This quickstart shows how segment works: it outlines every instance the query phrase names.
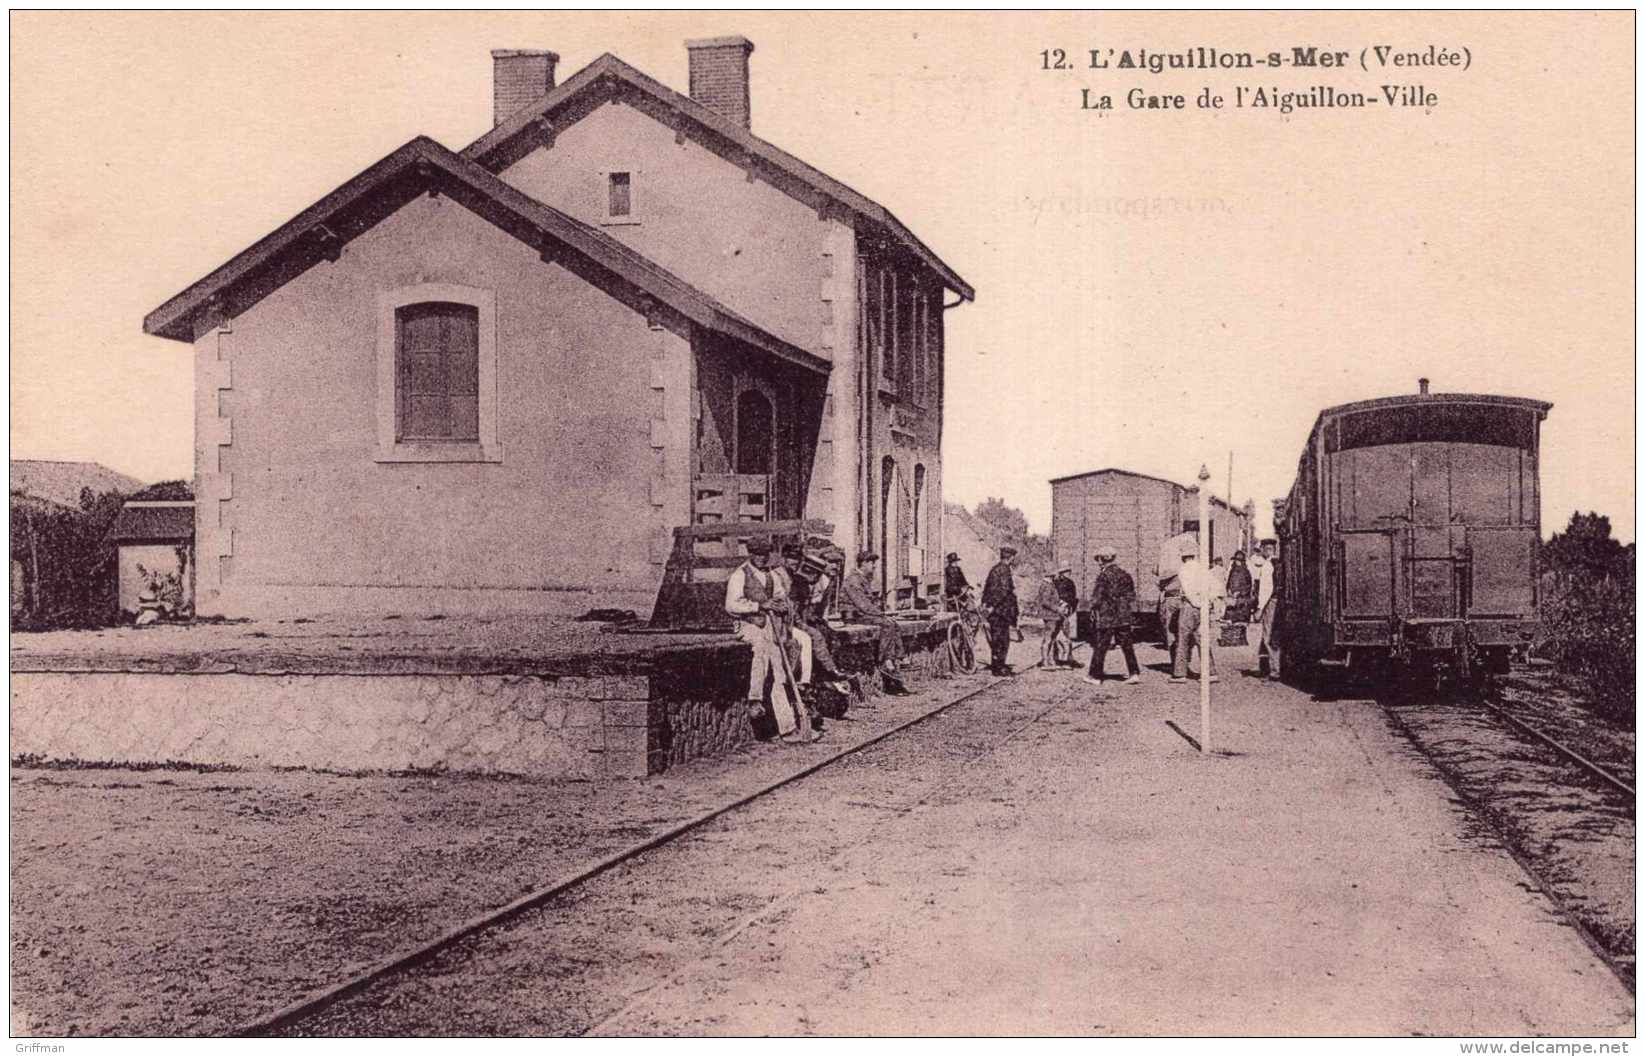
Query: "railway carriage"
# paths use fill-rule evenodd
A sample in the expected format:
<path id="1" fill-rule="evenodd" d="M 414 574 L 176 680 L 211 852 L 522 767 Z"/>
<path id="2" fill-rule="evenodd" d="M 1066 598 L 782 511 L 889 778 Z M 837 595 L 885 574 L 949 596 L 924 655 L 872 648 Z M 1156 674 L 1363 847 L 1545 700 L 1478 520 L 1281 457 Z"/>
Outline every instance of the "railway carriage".
<path id="1" fill-rule="evenodd" d="M 1317 418 L 1300 459 L 1295 484 L 1275 517 L 1280 540 L 1282 623 L 1275 636 L 1288 657 L 1287 667 L 1301 675 L 1324 668 L 1356 668 L 1392 664 L 1435 677 L 1473 681 L 1488 672 L 1504 672 L 1515 657 L 1524 655 L 1537 632 L 1540 517 L 1538 458 L 1540 427 L 1552 405 L 1518 397 L 1429 393 L 1425 378 L 1417 395 L 1369 400 L 1326 409 Z"/>

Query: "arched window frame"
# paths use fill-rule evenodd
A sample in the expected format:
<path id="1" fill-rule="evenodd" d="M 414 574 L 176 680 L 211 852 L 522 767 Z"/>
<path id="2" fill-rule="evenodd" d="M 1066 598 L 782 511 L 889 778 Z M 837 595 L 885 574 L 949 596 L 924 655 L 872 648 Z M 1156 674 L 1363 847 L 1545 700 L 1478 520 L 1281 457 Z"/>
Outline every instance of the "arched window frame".
<path id="1" fill-rule="evenodd" d="M 502 448 L 498 440 L 496 306 L 493 290 L 446 283 L 418 283 L 382 292 L 378 298 L 376 346 L 377 397 L 376 402 L 377 462 L 502 462 Z M 397 440 L 398 312 L 403 307 L 428 302 L 442 302 L 473 306 L 477 314 L 478 392 L 478 439 L 473 441 Z"/>

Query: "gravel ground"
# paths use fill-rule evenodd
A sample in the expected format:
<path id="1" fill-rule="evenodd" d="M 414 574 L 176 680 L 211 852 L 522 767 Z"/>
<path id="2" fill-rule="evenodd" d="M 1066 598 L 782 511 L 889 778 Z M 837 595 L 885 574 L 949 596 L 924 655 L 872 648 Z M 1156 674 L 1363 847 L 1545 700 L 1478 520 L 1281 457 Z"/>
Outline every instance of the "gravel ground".
<path id="1" fill-rule="evenodd" d="M 1585 1034 L 1631 1030 L 1632 999 L 1592 957 L 1495 841 L 1450 799 L 1426 758 L 1390 734 L 1372 703 L 1311 701 L 1291 688 L 1239 676 L 1251 659 L 1225 651 L 1215 759 L 1200 758 L 1166 723 L 1198 732 L 1197 694 L 1163 683 L 1158 650 L 1144 649 L 1147 683 L 1102 702 L 1075 674 L 1029 673 L 633 861 L 298 1026 L 306 1034 L 870 1034 L 955 1032 L 1106 1033 Z M 941 683 L 834 728 L 829 742 L 799 750 L 770 746 L 641 781 L 600 786 L 445 777 L 349 778 L 308 773 L 12 770 L 13 1033 L 215 1034 L 275 1009 L 362 966 L 950 698 L 989 683 L 976 678 Z"/>
<path id="2" fill-rule="evenodd" d="M 1604 949 L 1632 987 L 1636 960 L 1636 823 L 1633 804 L 1547 746 L 1467 701 L 1388 698 L 1384 703 L 1399 730 L 1439 767 L 1453 787 L 1476 807 Z M 1567 692 L 1544 670 L 1518 671 L 1502 682 L 1494 695 L 1499 706 L 1590 758 L 1627 782 L 1635 773 L 1635 732 L 1612 728 Z"/>
<path id="3" fill-rule="evenodd" d="M 814 747 L 760 745 L 643 780 L 600 784 L 447 776 L 354 777 L 305 772 L 89 769 L 60 770 L 14 765 L 10 774 L 12 1027 L 34 1035 L 214 1035 L 273 1011 L 334 980 L 709 809 L 738 798 L 813 760 L 984 684 L 985 676 L 920 682 L 913 697 L 885 698 L 839 722 Z"/>
<path id="4" fill-rule="evenodd" d="M 365 1035 L 1242 1034 L 1498 1035 L 1630 1033 L 1632 1000 L 1483 827 L 1470 824 L 1426 759 L 1390 731 L 1372 702 L 1315 702 L 1287 687 L 1235 676 L 1240 658 L 1228 656 L 1217 698 L 1217 757 L 1199 757 L 1167 724 L 1198 730 L 1195 688 L 1167 686 L 1159 675 L 1103 701 L 1075 676 L 1035 672 L 755 803 L 328 1010 L 291 1033 Z"/>

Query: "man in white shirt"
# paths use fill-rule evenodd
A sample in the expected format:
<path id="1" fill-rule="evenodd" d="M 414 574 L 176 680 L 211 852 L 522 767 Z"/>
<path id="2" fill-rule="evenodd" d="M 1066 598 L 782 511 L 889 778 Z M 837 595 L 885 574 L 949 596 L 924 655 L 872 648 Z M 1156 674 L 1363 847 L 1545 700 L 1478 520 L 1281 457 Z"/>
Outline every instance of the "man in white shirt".
<path id="1" fill-rule="evenodd" d="M 725 610 L 736 619 L 735 634 L 753 649 L 748 699 L 756 707 L 762 700 L 767 674 L 774 674 L 771 693 L 772 713 L 783 741 L 794 744 L 815 739 L 801 703 L 790 694 L 782 673 L 787 669 L 787 661 L 771 629 L 787 611 L 788 601 L 782 584 L 769 570 L 771 547 L 770 540 L 755 538 L 748 545 L 749 559 L 733 571 L 727 581 Z"/>
<path id="2" fill-rule="evenodd" d="M 1221 602 L 1222 588 L 1215 571 L 1199 564 L 1197 542 L 1190 551 L 1185 543 L 1178 578 L 1183 597 L 1178 620 L 1178 631 L 1173 659 L 1172 683 L 1186 682 L 1190 655 L 1196 643 L 1200 646 L 1201 664 L 1206 666 L 1211 681 L 1218 681 L 1213 651 L 1208 636 L 1201 632 L 1201 608 L 1208 600 L 1213 609 Z"/>
<path id="3" fill-rule="evenodd" d="M 1275 591 L 1276 583 L 1276 543 L 1272 540 L 1263 542 L 1260 564 L 1253 562 L 1253 571 L 1256 581 L 1256 604 L 1261 626 L 1258 644 L 1259 659 L 1265 647 L 1268 655 L 1268 678 L 1277 681 L 1280 677 L 1280 650 L 1273 638 L 1276 615 L 1279 604 Z"/>

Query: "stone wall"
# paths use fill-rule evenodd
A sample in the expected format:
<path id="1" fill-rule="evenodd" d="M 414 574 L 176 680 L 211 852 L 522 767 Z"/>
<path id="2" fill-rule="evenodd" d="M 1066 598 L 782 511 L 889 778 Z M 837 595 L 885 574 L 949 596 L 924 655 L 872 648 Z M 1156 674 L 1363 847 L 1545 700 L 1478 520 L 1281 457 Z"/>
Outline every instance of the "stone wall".
<path id="1" fill-rule="evenodd" d="M 173 657 L 171 670 L 111 670 L 109 666 L 71 670 L 24 658 L 11 674 L 11 752 L 14 759 L 140 764 L 179 763 L 249 767 L 301 767 L 348 772 L 442 770 L 590 780 L 646 776 L 697 758 L 725 753 L 757 737 L 745 702 L 749 654 L 742 644 L 722 642 L 682 647 L 663 645 L 625 661 L 626 670 L 552 675 L 476 671 L 268 670 L 186 670 Z M 835 655 L 849 670 L 867 671 L 873 664 L 874 631 L 850 627 L 839 634 Z M 943 656 L 940 630 L 907 633 L 911 670 L 934 672 L 930 660 Z M 575 659 L 560 658 L 561 672 Z"/>

